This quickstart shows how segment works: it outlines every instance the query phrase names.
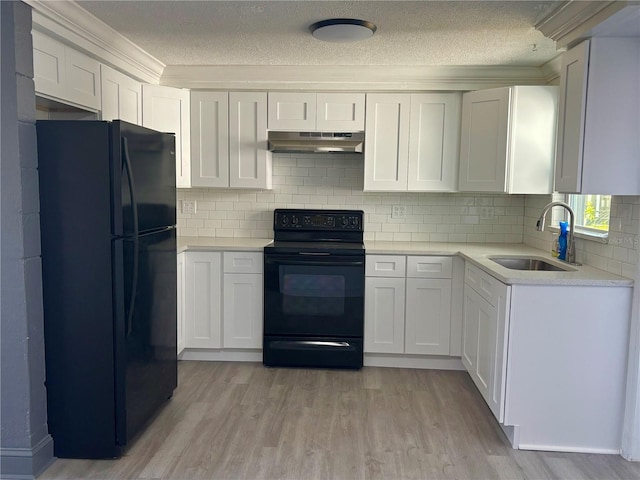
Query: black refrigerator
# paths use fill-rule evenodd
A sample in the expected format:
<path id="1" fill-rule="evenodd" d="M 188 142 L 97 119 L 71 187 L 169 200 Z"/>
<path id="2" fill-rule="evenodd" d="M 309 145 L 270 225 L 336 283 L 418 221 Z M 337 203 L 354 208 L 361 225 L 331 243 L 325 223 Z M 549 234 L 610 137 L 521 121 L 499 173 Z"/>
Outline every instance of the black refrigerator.
<path id="1" fill-rule="evenodd" d="M 37 121 L 44 317 L 47 405 L 49 431 L 54 441 L 54 455 L 65 458 L 115 458 L 120 456 L 129 444 L 170 397 L 177 385 L 176 199 L 175 136 L 119 121 Z"/>

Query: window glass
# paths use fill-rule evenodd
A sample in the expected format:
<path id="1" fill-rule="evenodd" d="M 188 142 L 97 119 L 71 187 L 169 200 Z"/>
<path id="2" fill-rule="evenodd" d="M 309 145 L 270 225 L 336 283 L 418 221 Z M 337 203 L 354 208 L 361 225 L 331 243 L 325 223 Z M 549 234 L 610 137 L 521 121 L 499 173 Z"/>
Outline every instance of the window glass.
<path id="1" fill-rule="evenodd" d="M 574 211 L 576 218 L 576 224 L 575 228 L 587 231 L 592 231 L 600 233 L 605 233 L 609 231 L 609 227 L 611 200 L 611 195 L 568 195 L 568 202 Z"/>

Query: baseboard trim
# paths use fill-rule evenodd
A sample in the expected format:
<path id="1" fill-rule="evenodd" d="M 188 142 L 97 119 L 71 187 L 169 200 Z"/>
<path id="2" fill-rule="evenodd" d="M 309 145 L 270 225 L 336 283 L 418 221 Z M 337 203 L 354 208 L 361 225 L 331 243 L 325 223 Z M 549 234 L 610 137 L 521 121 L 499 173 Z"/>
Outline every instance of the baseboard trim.
<path id="1" fill-rule="evenodd" d="M 442 370 L 465 370 L 460 357 L 430 356 L 415 356 L 383 354 L 370 354 L 364 353 L 364 366 L 395 368 L 433 369 Z"/>
<path id="2" fill-rule="evenodd" d="M 225 361 L 248 362 L 262 362 L 262 350 L 233 350 L 211 349 L 185 349 L 179 354 L 178 358 L 179 360 L 202 361 Z"/>
<path id="3" fill-rule="evenodd" d="M 14 479 L 18 480 L 35 478 L 53 463 L 55 459 L 53 452 L 53 441 L 52 436 L 48 435 L 31 448 L 0 448 L 0 479 Z"/>
<path id="4" fill-rule="evenodd" d="M 404 355 L 382 354 L 372 354 L 364 353 L 364 366 L 395 368 L 431 369 L 444 370 L 465 370 L 460 357 L 436 356 Z M 262 350 L 249 350 L 199 349 L 189 348 L 191 349 L 185 349 L 179 354 L 178 359 L 188 361 L 211 361 L 262 362 Z"/>

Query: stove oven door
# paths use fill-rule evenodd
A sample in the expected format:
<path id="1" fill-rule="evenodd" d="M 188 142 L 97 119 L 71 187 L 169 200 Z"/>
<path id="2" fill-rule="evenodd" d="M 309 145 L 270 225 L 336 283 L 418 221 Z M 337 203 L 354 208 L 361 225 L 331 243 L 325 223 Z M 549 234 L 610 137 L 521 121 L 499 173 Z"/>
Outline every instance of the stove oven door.
<path id="1" fill-rule="evenodd" d="M 364 326 L 364 298 L 365 256 L 360 255 L 306 254 L 273 254 L 265 253 L 264 262 L 264 335 L 319 337 L 351 337 L 362 338 Z"/>

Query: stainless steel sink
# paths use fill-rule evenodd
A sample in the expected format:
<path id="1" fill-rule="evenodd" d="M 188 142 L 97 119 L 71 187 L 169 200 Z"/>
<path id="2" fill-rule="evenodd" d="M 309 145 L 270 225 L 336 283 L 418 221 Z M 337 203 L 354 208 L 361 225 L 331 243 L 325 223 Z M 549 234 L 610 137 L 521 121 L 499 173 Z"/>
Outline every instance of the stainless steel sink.
<path id="1" fill-rule="evenodd" d="M 568 267 L 564 267 L 555 263 L 550 263 L 541 258 L 531 257 L 525 257 L 505 256 L 503 257 L 493 256 L 488 258 L 506 268 L 517 270 L 536 271 L 570 271 L 575 269 Z"/>

